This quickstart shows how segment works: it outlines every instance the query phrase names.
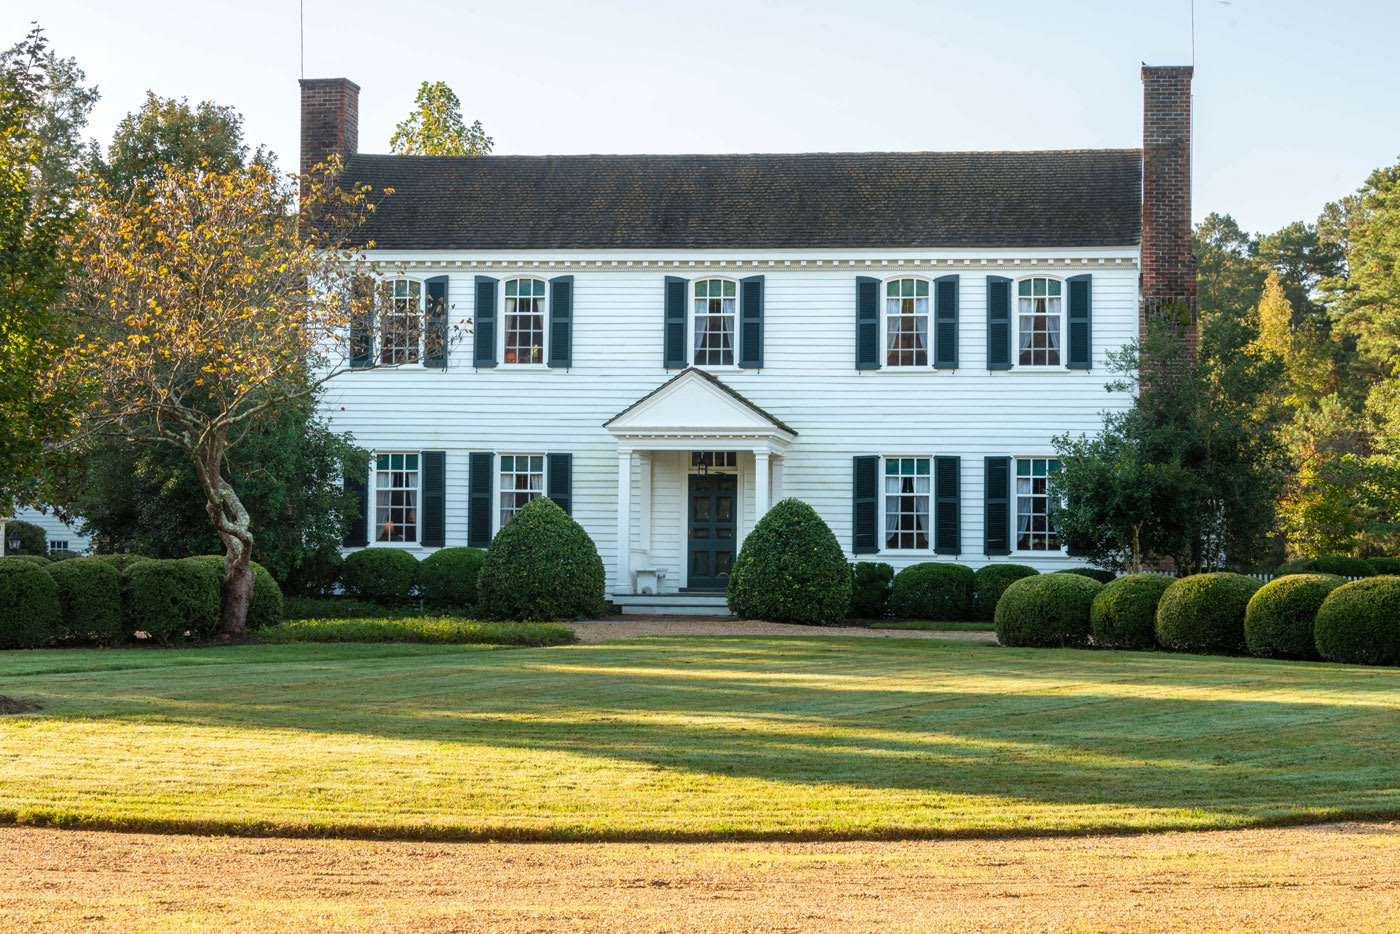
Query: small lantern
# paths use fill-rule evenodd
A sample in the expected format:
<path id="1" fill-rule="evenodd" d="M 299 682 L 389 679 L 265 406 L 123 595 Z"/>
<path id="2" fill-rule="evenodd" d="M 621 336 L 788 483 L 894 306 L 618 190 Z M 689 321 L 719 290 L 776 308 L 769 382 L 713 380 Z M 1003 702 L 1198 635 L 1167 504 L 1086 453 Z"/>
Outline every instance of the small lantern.
<path id="1" fill-rule="evenodd" d="M 8 533 L 7 544 L 8 552 L 17 552 L 22 544 L 22 540 L 20 534 L 17 529 L 13 529 Z"/>

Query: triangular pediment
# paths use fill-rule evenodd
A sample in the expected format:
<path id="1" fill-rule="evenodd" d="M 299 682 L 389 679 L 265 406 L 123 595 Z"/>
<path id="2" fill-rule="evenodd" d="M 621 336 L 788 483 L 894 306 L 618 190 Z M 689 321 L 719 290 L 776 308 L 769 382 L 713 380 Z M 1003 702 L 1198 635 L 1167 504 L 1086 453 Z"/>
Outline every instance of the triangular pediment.
<path id="1" fill-rule="evenodd" d="M 674 434 L 689 431 L 755 434 L 776 433 L 789 436 L 797 434 L 781 422 L 732 390 L 715 376 L 691 367 L 627 408 L 604 425 L 614 433 L 659 433 Z"/>

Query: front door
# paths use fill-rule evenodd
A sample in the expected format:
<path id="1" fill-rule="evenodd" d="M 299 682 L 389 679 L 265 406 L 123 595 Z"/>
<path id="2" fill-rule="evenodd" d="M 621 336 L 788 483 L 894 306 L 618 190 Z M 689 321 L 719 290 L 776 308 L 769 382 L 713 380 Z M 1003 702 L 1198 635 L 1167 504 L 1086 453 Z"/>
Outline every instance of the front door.
<path id="1" fill-rule="evenodd" d="M 737 490 L 737 477 L 731 474 L 689 475 L 688 574 L 688 587 L 692 589 L 723 589 L 727 587 L 735 555 L 735 505 Z"/>

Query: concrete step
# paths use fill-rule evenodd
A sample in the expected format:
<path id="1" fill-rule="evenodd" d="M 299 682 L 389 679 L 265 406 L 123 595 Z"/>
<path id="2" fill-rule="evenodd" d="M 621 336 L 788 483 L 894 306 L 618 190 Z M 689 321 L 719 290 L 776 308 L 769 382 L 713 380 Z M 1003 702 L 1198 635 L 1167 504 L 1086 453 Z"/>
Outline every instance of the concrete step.
<path id="1" fill-rule="evenodd" d="M 724 593 L 664 593 L 662 594 L 616 595 L 612 599 L 624 615 L 641 615 L 648 616 L 673 615 L 724 617 L 731 616 Z"/>

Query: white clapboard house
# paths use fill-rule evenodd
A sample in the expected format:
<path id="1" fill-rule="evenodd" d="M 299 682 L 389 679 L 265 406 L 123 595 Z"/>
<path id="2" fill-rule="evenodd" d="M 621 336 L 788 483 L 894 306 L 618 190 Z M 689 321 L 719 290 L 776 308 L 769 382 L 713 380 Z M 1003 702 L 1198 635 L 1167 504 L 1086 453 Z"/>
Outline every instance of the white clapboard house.
<path id="1" fill-rule="evenodd" d="M 357 150 L 357 86 L 346 79 L 302 80 L 302 168 L 339 153 L 350 181 L 394 190 L 368 224 L 372 258 L 395 274 L 393 304 L 359 335 L 365 361 L 397 365 L 337 377 L 326 400 L 333 423 L 375 454 L 363 484 L 364 520 L 346 539 L 347 548 L 403 548 L 424 555 L 441 546 L 484 545 L 532 497 L 549 495 L 589 531 L 608 569 L 610 597 L 635 613 L 720 608 L 729 568 L 755 520 L 780 497 L 811 503 L 854 560 L 1027 564 L 1046 570 L 1080 564 L 1061 547 L 1047 513 L 1046 479 L 1056 470 L 1052 437 L 1097 430 L 1103 412 L 1129 400 L 1106 391 L 1106 355 L 1134 337 L 1156 301 L 1195 301 L 1189 219 L 1190 68 L 1144 68 L 1144 148 L 1076 151 L 429 157 L 360 154 Z M 461 325 L 469 336 L 443 348 L 442 334 Z"/>

